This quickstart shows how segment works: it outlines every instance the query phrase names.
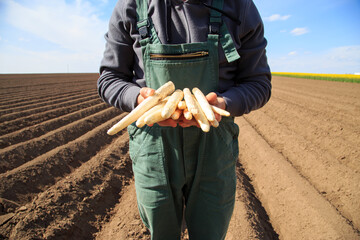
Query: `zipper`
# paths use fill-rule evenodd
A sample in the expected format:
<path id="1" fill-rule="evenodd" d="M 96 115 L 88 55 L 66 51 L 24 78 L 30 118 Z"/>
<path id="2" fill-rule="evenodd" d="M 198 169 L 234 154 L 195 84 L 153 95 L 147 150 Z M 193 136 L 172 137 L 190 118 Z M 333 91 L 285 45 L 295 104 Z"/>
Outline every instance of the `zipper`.
<path id="1" fill-rule="evenodd" d="M 187 59 L 205 57 L 209 55 L 210 54 L 206 51 L 198 51 L 198 52 L 179 54 L 160 54 L 154 53 L 150 54 L 150 59 L 160 60 L 173 59 L 173 60 L 180 59 Z"/>

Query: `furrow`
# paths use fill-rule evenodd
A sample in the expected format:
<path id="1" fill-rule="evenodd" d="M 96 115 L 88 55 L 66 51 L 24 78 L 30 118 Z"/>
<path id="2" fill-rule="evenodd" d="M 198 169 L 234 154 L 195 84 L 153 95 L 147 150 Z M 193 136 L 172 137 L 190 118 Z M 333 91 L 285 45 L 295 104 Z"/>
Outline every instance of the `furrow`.
<path id="1" fill-rule="evenodd" d="M 31 201 L 37 193 L 44 191 L 59 180 L 72 172 L 95 155 L 102 147 L 111 142 L 115 138 L 106 134 L 106 132 L 111 126 L 122 118 L 126 114 L 124 114 L 102 124 L 78 138 L 66 144 L 56 148 L 24 164 L 19 167 L 0 175 L 0 194 L 3 198 L 12 200 L 20 204 L 24 204 Z"/>
<path id="2" fill-rule="evenodd" d="M 274 77 L 273 82 L 273 90 L 275 91 L 279 90 L 283 92 L 287 92 L 302 96 L 306 98 L 315 98 L 323 100 L 335 100 L 335 102 L 329 102 L 330 104 L 335 103 L 342 103 L 345 105 L 355 103 L 359 106 L 357 101 L 354 102 L 354 99 L 358 99 L 360 91 L 360 85 L 356 83 L 348 83 L 328 81 L 323 81 L 307 79 L 283 78 Z"/>
<path id="3" fill-rule="evenodd" d="M 102 226 L 101 231 L 97 232 L 95 236 L 95 240 L 120 239 L 138 239 L 149 240 L 151 239 L 149 231 L 147 229 L 141 221 L 137 206 L 137 202 L 134 181 L 131 181 L 130 185 L 126 187 L 124 192 L 121 196 L 119 202 L 110 213 L 111 217 L 107 223 Z"/>
<path id="4" fill-rule="evenodd" d="M 349 118 L 344 117 L 342 121 L 337 117 L 330 113 L 315 111 L 306 105 L 299 105 L 290 103 L 274 96 L 271 102 L 264 108 L 261 111 L 298 135 L 301 136 L 318 148 L 320 148 L 338 162 L 349 167 L 349 168 L 360 172 L 360 164 L 358 160 L 360 157 L 360 152 L 353 146 L 360 146 L 360 126 L 354 122 L 348 121 Z M 341 115 L 340 111 L 337 116 Z"/>
<path id="5" fill-rule="evenodd" d="M 96 92 L 96 85 L 94 84 L 88 84 L 88 86 L 85 86 L 81 85 L 77 86 L 59 87 L 55 89 L 36 89 L 28 91 L 26 91 L 18 93 L 4 93 L 2 94 L 4 97 L 0 99 L 1 104 L 0 105 L 4 105 L 12 103 L 13 104 L 24 102 L 24 100 L 28 99 L 32 100 L 33 99 L 38 99 L 42 97 L 49 97 L 60 94 L 66 93 L 70 90 L 71 92 L 76 91 L 80 92 L 83 91 L 88 91 L 92 90 L 92 91 Z"/>
<path id="6" fill-rule="evenodd" d="M 257 195 L 269 216 L 271 223 L 280 239 L 311 239 L 315 236 L 320 239 L 359 239 L 358 233 L 344 217 L 305 179 L 301 176 L 282 154 L 273 149 L 255 130 L 244 118 L 237 118 L 236 123 L 240 126 L 241 134 L 239 135 L 240 161 L 244 168 L 246 173 L 251 179 Z M 291 142 L 291 139 L 287 139 L 286 142 Z"/>
<path id="7" fill-rule="evenodd" d="M 1 124 L 0 129 L 0 136 L 22 129 L 26 127 L 30 126 L 46 121 L 50 119 L 53 119 L 58 117 L 64 115 L 95 105 L 102 103 L 101 99 L 98 98 L 93 100 L 81 103 L 75 104 L 77 105 L 72 105 L 65 107 L 61 107 L 59 108 L 28 116 L 19 118 L 12 121 L 5 122 Z"/>
<path id="8" fill-rule="evenodd" d="M 23 89 L 28 89 L 32 87 L 40 88 L 46 86 L 52 87 L 55 85 L 59 85 L 63 82 L 63 85 L 72 85 L 82 83 L 93 82 L 95 83 L 98 77 L 98 74 L 25 74 L 23 75 L 1 75 L 0 78 L 1 85 L 0 90 L 20 89 L 25 88 Z"/>
<path id="9" fill-rule="evenodd" d="M 13 112 L 27 109 L 35 106 L 38 107 L 56 103 L 59 102 L 66 101 L 66 99 L 74 99 L 74 97 L 88 96 L 97 92 L 95 90 L 91 90 L 89 91 L 79 91 L 71 93 L 66 93 L 44 97 L 41 98 L 41 99 L 19 102 L 18 101 L 14 104 L 9 104 L 0 108 L 0 114 L 5 114 Z"/>
<path id="10" fill-rule="evenodd" d="M 14 92 L 10 92 L 6 91 L 1 93 L 2 94 L 0 100 L 3 101 L 10 100 L 12 101 L 17 100 L 21 100 L 21 98 L 35 97 L 40 95 L 40 96 L 44 95 L 45 96 L 51 96 L 51 93 L 58 94 L 70 91 L 92 90 L 96 90 L 96 83 L 86 82 L 88 83 L 69 85 L 60 85 L 54 88 L 38 87 L 40 88 L 29 89 L 29 87 L 21 87 L 17 88 L 20 90 Z"/>
<path id="11" fill-rule="evenodd" d="M 81 87 L 77 88 L 61 89 L 56 89 L 49 91 L 35 91 L 27 92 L 19 96 L 11 95 L 13 96 L 6 96 L 1 98 L 0 103 L 1 109 L 5 108 L 9 105 L 19 106 L 19 105 L 34 101 L 34 102 L 39 101 L 41 102 L 42 99 L 53 98 L 57 96 L 62 97 L 60 96 L 67 95 L 73 95 L 77 93 L 80 93 L 92 91 L 96 91 L 96 87 L 95 86 L 91 87 L 93 88 L 85 89 Z"/>
<path id="12" fill-rule="evenodd" d="M 279 239 L 278 234 L 274 231 L 273 227 L 270 222 L 268 215 L 265 210 L 260 201 L 256 195 L 254 187 L 253 188 L 250 178 L 246 174 L 242 165 L 238 159 L 236 168 L 237 174 L 237 184 L 235 205 L 234 210 L 227 234 L 225 240 L 237 240 L 260 239 L 269 239 L 267 240 L 275 239 L 273 240 Z"/>
<path id="13" fill-rule="evenodd" d="M 68 98 L 63 101 L 56 101 L 52 104 L 39 107 L 35 104 L 34 108 L 28 109 L 26 109 L 22 111 L 6 114 L 1 116 L 0 119 L 0 123 L 2 123 L 6 121 L 11 121 L 20 117 L 24 117 L 35 114 L 55 109 L 62 107 L 66 107 L 69 106 L 74 105 L 80 102 L 84 102 L 89 101 L 95 99 L 99 99 L 99 97 L 97 94 L 91 93 L 90 96 L 80 97 L 76 97 L 74 100 L 74 97 Z"/>
<path id="14" fill-rule="evenodd" d="M 0 173 L 6 172 L 23 164 L 57 147 L 65 144 L 73 140 L 89 131 L 102 123 L 119 115 L 119 111 L 114 108 L 109 108 L 87 117 L 76 121 L 46 134 L 40 137 L 31 139 L 31 140 L 21 143 L 13 145 L 4 149 L 0 150 L 0 158 L 7 161 L 0 161 Z"/>
<path id="15" fill-rule="evenodd" d="M 295 89 L 288 87 L 275 88 L 274 91 L 275 95 L 285 94 L 294 100 L 296 99 L 298 101 L 302 99 L 306 99 L 307 101 L 311 100 L 315 100 L 315 102 L 323 103 L 325 107 L 335 106 L 340 107 L 346 105 L 359 109 L 360 105 L 357 101 L 357 97 L 349 95 L 350 96 L 344 96 L 339 93 L 335 92 L 327 92 L 320 89 L 313 89 L 311 92 L 307 89 Z M 297 96 L 296 98 L 293 96 Z"/>
<path id="16" fill-rule="evenodd" d="M 351 124 L 360 120 L 359 111 L 360 113 L 360 105 L 355 104 L 360 100 L 358 99 L 353 99 L 353 101 L 349 103 L 340 103 L 336 98 L 332 98 L 322 99 L 318 97 L 308 97 L 301 93 L 297 94 L 290 92 L 286 92 L 277 90 L 273 92 L 277 99 L 281 99 L 290 103 L 291 104 L 301 106 L 305 106 L 311 111 L 319 113 L 328 115 L 328 116 L 342 121 L 346 121 Z"/>
<path id="17" fill-rule="evenodd" d="M 75 89 L 79 88 L 80 89 L 94 89 L 96 85 L 95 81 L 94 83 L 87 81 L 83 81 L 83 83 L 74 83 L 70 84 L 66 82 L 60 82 L 52 86 L 48 86 L 51 84 L 42 84 L 42 86 L 37 86 L 39 87 L 33 86 L 11 87 L 8 89 L 0 89 L 0 94 L 3 94 L 13 96 L 20 96 L 27 95 L 29 91 L 30 92 L 36 93 L 37 92 L 61 92 L 69 88 Z M 11 89 L 15 89 L 12 92 Z M 17 89 L 22 89 L 20 90 Z"/>
<path id="18" fill-rule="evenodd" d="M 18 143 L 27 141 L 33 138 L 36 138 L 49 132 L 53 130 L 80 119 L 96 113 L 110 107 L 105 103 L 99 103 L 99 104 L 82 109 L 75 112 L 64 115 L 60 117 L 43 122 L 8 134 L 4 135 L 0 137 L 0 148 L 4 148 Z"/>
<path id="19" fill-rule="evenodd" d="M 284 156 L 314 187 L 325 198 L 347 219 L 352 222 L 356 229 L 360 230 L 360 209 L 357 207 L 360 206 L 360 193 L 358 190 L 358 184 L 360 181 L 360 175 L 358 170 L 352 169 L 341 163 L 336 159 L 330 155 L 326 149 L 321 149 L 310 140 L 310 141 L 283 125 L 275 119 L 273 119 L 261 111 L 257 111 L 252 114 L 244 118 L 256 128 L 256 129 L 270 145 Z M 300 125 L 300 128 L 306 128 L 309 122 L 302 123 L 301 119 L 296 120 L 292 119 L 292 125 Z"/>
<path id="20" fill-rule="evenodd" d="M 30 92 L 25 92 L 22 94 L 14 94 L 8 95 L 10 94 L 2 94 L 0 98 L 0 105 L 2 108 L 7 106 L 9 104 L 15 104 L 19 103 L 20 104 L 29 100 L 38 99 L 42 99 L 40 98 L 51 96 L 53 93 L 47 92 L 49 93 L 45 93 L 42 91 L 32 91 Z"/>
<path id="21" fill-rule="evenodd" d="M 85 73 L 65 74 L 61 73 L 59 74 L 4 74 L 0 75 L 0 81 L 2 84 L 2 86 L 19 86 L 19 87 L 27 85 L 36 84 L 52 83 L 65 82 L 75 83 L 79 81 L 96 81 L 99 75 L 95 73 Z"/>
<path id="22" fill-rule="evenodd" d="M 16 226 L 6 233 L 12 239 L 22 239 L 26 238 L 39 239 L 93 239 L 93 235 L 98 231 L 101 226 L 95 223 L 105 221 L 109 213 L 118 201 L 122 193 L 123 188 L 128 184 L 132 177 L 131 163 L 128 153 L 128 134 L 125 132 L 105 148 L 65 178 L 60 179 L 56 184 L 40 194 L 30 203 L 26 205 L 27 211 L 17 213 L 8 225 Z"/>

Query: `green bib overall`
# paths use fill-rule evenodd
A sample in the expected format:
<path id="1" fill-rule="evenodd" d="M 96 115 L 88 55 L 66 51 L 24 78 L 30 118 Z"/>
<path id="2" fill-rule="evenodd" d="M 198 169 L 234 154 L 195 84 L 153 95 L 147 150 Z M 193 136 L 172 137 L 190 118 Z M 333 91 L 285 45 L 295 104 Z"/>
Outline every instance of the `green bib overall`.
<path id="1" fill-rule="evenodd" d="M 155 123 L 152 127 L 137 128 L 134 124 L 128 127 L 130 143 L 130 156 L 132 160 L 138 206 L 141 218 L 150 231 L 152 240 L 180 240 L 182 220 L 184 212 L 190 239 L 218 240 L 224 239 L 233 210 L 235 199 L 236 179 L 235 166 L 238 155 L 238 139 L 239 130 L 232 118 L 222 118 L 219 128 L 213 128 L 207 133 L 196 127 L 181 128 L 161 127 Z M 173 81 L 177 89 L 198 87 L 206 94 L 218 89 L 218 43 L 221 43 L 228 59 L 236 59 L 237 53 L 229 36 L 221 25 L 221 15 L 211 10 L 210 25 L 216 32 L 209 31 L 207 42 L 180 44 L 161 44 L 147 14 L 147 0 L 137 0 L 138 26 L 142 38 L 141 42 L 144 62 L 144 68 L 147 86 L 156 89 L 169 80 Z M 222 8 L 222 1 L 213 0 L 215 6 Z M 223 39 L 219 39 L 219 33 L 224 32 Z"/>

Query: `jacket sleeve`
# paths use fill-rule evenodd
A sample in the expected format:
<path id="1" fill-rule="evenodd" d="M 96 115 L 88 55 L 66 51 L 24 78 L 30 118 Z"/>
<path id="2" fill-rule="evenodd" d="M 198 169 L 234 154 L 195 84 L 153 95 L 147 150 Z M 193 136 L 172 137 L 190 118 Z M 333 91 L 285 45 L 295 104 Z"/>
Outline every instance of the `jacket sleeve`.
<path id="1" fill-rule="evenodd" d="M 264 29 L 262 21 L 257 9 L 253 2 L 250 0 L 246 13 L 242 22 L 243 27 L 240 38 L 241 46 L 238 50 L 241 57 L 237 63 L 237 71 L 235 81 L 235 86 L 220 94 L 225 100 L 227 106 L 227 110 L 234 116 L 239 116 L 250 113 L 252 111 L 260 108 L 266 104 L 270 98 L 271 94 L 271 73 L 267 61 L 265 48 L 268 43 L 264 37 Z"/>
<path id="2" fill-rule="evenodd" d="M 135 83 L 133 70 L 135 54 L 133 48 L 134 40 L 131 38 L 130 33 L 132 26 L 129 22 L 129 16 L 134 15 L 134 13 L 126 9 L 124 1 L 118 1 L 109 22 L 109 27 L 108 31 L 105 35 L 106 43 L 105 50 L 100 68 L 100 76 L 97 85 L 99 95 L 105 102 L 122 110 L 128 112 L 132 110 L 135 106 L 137 97 L 141 88 Z"/>

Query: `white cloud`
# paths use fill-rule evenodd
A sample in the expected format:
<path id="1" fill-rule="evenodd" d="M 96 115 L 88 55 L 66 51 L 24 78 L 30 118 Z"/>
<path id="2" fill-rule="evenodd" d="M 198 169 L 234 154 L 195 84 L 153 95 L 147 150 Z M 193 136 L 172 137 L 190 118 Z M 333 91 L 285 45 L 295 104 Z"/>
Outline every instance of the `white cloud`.
<path id="1" fill-rule="evenodd" d="M 12 1 L 7 1 L 7 5 L 6 18 L 9 23 L 17 28 L 35 35 L 50 42 L 57 44 L 63 48 L 75 51 L 88 51 L 92 52 L 97 51 L 103 46 L 103 36 L 107 27 L 107 23 L 99 19 L 90 4 L 85 1 L 77 0 L 75 4 L 68 4 L 63 1 L 51 1 L 44 0 L 40 1 L 36 1 L 29 7 L 21 5 Z"/>
<path id="2" fill-rule="evenodd" d="M 58 48 L 50 52 L 43 51 L 38 53 L 27 47 L 27 49 L 17 49 L 17 53 L 23 53 L 18 55 L 19 59 L 15 60 L 18 69 L 20 65 L 18 61 L 22 62 L 24 67 L 28 68 L 33 65 L 36 70 L 38 65 L 50 66 L 47 70 L 43 69 L 45 71 L 57 72 L 60 67 L 50 68 L 59 64 L 63 65 L 70 61 L 71 65 L 82 66 L 76 71 L 81 71 L 86 63 L 89 63 L 88 71 L 90 71 L 90 61 L 96 60 L 98 65 L 102 56 L 105 44 L 104 35 L 107 30 L 108 25 L 108 21 L 99 18 L 103 13 L 88 1 L 81 0 L 77 0 L 71 3 L 64 0 L 33 0 L 30 5 L 27 3 L 23 4 L 10 0 L 4 0 L 5 11 L 3 16 L 8 24 L 15 28 L 28 33 L 26 39 L 17 39 L 21 41 L 27 41 L 32 37 L 51 43 Z M 7 65 L 8 70 L 2 66 L 0 72 L 10 72 L 14 67 Z M 80 63 L 75 64 L 74 60 L 80 61 L 84 61 L 84 64 Z M 17 70 L 19 71 L 28 72 L 28 70 Z M 35 49 L 40 49 L 38 44 Z M 105 3 L 108 1 L 104 0 L 101 2 Z M 12 45 L 13 49 L 18 47 Z M 50 53 L 52 56 L 45 56 Z M 97 67 L 92 71 L 97 71 Z"/>
<path id="3" fill-rule="evenodd" d="M 264 20 L 267 21 L 271 22 L 274 21 L 283 21 L 288 19 L 292 16 L 290 15 L 286 15 L 282 16 L 279 14 L 274 14 L 268 17 L 265 17 Z"/>
<path id="4" fill-rule="evenodd" d="M 50 73 L 73 72 L 97 72 L 99 67 L 100 59 L 99 57 L 91 53 L 65 53 L 65 52 L 56 50 L 39 52 L 37 51 L 25 50 L 21 48 L 14 47 L 10 47 L 1 53 L 0 58 L 0 73 Z"/>
<path id="5" fill-rule="evenodd" d="M 18 40 L 21 42 L 29 42 L 32 40 L 22 37 L 21 36 Z"/>
<path id="6" fill-rule="evenodd" d="M 269 56 L 269 63 L 272 71 L 277 72 L 297 72 L 320 73 L 340 73 L 338 74 L 360 72 L 360 45 L 355 45 L 353 46 L 342 46 L 330 49 L 326 51 L 318 53 L 311 52 L 307 51 L 301 52 L 296 52 L 296 54 L 288 54 L 283 56 L 273 57 Z"/>
<path id="7" fill-rule="evenodd" d="M 299 36 L 305 34 L 309 32 L 308 28 L 304 27 L 302 28 L 294 28 L 290 33 L 295 36 Z"/>
<path id="8" fill-rule="evenodd" d="M 290 56 L 292 56 L 297 54 L 297 52 L 296 51 L 292 51 L 287 54 Z"/>

